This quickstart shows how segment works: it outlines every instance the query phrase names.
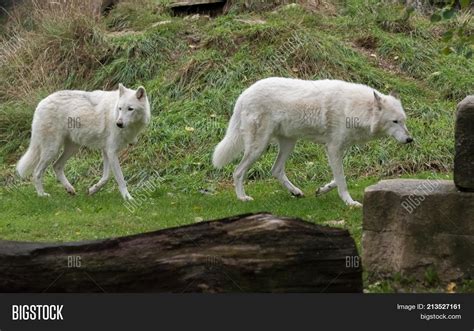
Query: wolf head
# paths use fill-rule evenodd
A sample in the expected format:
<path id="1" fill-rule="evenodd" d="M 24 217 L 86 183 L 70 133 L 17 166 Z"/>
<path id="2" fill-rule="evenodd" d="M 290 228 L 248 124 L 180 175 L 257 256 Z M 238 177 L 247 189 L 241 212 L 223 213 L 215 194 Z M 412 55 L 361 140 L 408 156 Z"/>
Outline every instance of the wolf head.
<path id="1" fill-rule="evenodd" d="M 147 124 L 150 120 L 150 107 L 145 88 L 141 86 L 136 90 L 128 89 L 120 83 L 118 91 L 119 95 L 115 110 L 116 114 L 116 125 L 120 128 L 124 128 L 136 124 Z"/>
<path id="2" fill-rule="evenodd" d="M 405 124 L 406 120 L 406 115 L 399 99 L 398 99 L 396 94 L 392 93 L 389 95 L 383 95 L 374 91 L 373 94 L 374 98 L 372 111 L 372 119 L 370 129 L 372 134 L 385 134 L 393 137 L 400 143 L 409 143 L 413 141 L 412 137 L 411 137 Z"/>

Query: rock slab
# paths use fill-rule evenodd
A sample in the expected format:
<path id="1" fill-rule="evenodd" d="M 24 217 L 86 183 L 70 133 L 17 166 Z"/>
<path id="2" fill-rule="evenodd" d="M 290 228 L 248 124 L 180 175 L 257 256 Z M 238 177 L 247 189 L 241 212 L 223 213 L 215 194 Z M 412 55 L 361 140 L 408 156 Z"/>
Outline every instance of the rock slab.
<path id="1" fill-rule="evenodd" d="M 474 95 L 472 95 L 467 97 L 458 104 L 456 115 L 455 134 L 455 146 L 454 169 L 454 182 L 459 189 L 463 191 L 470 191 L 474 192 Z"/>
<path id="2" fill-rule="evenodd" d="M 448 281 L 474 278 L 474 193 L 466 192 L 459 192 L 451 180 L 437 180 L 396 179 L 382 181 L 365 189 L 363 218 L 362 255 L 363 265 L 371 280 L 381 279 L 399 274 L 423 281 L 428 270 L 433 269 L 442 281 Z"/>

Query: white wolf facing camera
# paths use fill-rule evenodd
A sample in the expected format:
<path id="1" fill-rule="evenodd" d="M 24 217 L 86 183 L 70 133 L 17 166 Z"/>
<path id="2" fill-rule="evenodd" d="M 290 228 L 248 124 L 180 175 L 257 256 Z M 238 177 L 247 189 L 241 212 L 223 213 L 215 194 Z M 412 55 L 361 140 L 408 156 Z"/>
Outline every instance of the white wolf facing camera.
<path id="1" fill-rule="evenodd" d="M 108 181 L 111 169 L 118 184 L 121 195 L 125 199 L 132 199 L 127 189 L 123 174 L 119 163 L 118 152 L 130 144 L 136 143 L 138 134 L 142 131 L 150 121 L 150 106 L 145 89 L 141 86 L 136 90 L 129 89 L 120 84 L 117 91 L 96 91 L 92 92 L 69 90 L 55 92 L 44 99 L 39 103 L 34 114 L 32 125 L 31 141 L 28 149 L 17 164 L 17 171 L 21 177 L 25 177 L 32 173 L 34 185 L 39 196 L 48 196 L 43 187 L 42 179 L 45 171 L 49 164 L 56 160 L 53 166 L 57 178 L 65 188 L 68 193 L 75 194 L 75 190 L 63 173 L 67 160 L 77 152 L 82 145 L 93 149 L 101 149 L 103 157 L 103 177 L 88 190 L 91 195 L 99 191 Z M 63 148 L 63 155 L 56 159 Z"/>
<path id="2" fill-rule="evenodd" d="M 395 95 L 385 95 L 367 86 L 335 80 L 308 81 L 284 78 L 267 78 L 257 82 L 244 91 L 238 98 L 224 138 L 217 146 L 213 155 L 213 165 L 219 169 L 233 160 L 243 151 L 243 158 L 234 171 L 234 181 L 236 194 L 239 199 L 245 201 L 253 199 L 244 192 L 243 182 L 249 169 L 265 150 L 269 143 L 276 140 L 279 146 L 279 152 L 271 172 L 293 195 L 302 196 L 303 192 L 289 181 L 285 173 L 285 162 L 295 146 L 297 140 L 302 138 L 325 145 L 329 163 L 333 173 L 333 181 L 317 189 L 317 194 L 323 194 L 337 187 L 340 198 L 348 205 L 360 207 L 360 203 L 353 200 L 348 191 L 343 169 L 343 158 L 345 150 L 352 145 L 365 142 L 386 135 L 393 136 L 399 143 L 409 143 L 413 140 L 410 136 L 405 124 L 406 116 L 400 101 Z"/>

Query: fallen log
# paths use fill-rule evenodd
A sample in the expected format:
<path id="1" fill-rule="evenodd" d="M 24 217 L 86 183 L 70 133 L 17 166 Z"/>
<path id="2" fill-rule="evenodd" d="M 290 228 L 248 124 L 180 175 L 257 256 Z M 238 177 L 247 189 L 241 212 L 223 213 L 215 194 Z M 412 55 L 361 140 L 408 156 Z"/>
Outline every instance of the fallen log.
<path id="1" fill-rule="evenodd" d="M 129 236 L 103 240 L 68 243 L 27 243 L 7 241 L 0 241 L 0 292 L 217 292 L 362 292 L 362 272 L 355 243 L 346 230 L 317 225 L 297 219 L 278 217 L 265 213 L 243 215 Z"/>

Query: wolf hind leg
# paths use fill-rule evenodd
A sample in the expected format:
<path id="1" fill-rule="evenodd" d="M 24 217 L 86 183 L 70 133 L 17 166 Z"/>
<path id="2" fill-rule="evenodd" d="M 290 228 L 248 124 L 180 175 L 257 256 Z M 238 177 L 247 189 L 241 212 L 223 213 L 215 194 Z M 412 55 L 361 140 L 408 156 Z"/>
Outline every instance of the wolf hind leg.
<path id="1" fill-rule="evenodd" d="M 79 145 L 76 144 L 70 141 L 66 141 L 64 145 L 64 149 L 62 154 L 58 160 L 54 163 L 53 168 L 56 174 L 58 180 L 64 187 L 69 194 L 73 195 L 75 194 L 75 190 L 66 177 L 64 173 L 64 168 L 66 163 L 69 158 L 76 154 L 79 149 Z"/>
<path id="2" fill-rule="evenodd" d="M 296 144 L 296 139 L 292 139 L 284 137 L 278 137 L 279 150 L 278 155 L 272 168 L 272 175 L 278 179 L 282 185 L 286 188 L 295 196 L 299 197 L 304 196 L 303 192 L 290 181 L 287 176 L 285 172 L 285 163 L 287 159 L 293 150 Z"/>
<path id="3" fill-rule="evenodd" d="M 250 196 L 246 195 L 243 182 L 246 177 L 247 172 L 256 160 L 262 155 L 270 140 L 270 130 L 261 127 L 259 128 L 254 127 L 255 130 L 250 130 L 243 135 L 244 145 L 245 146 L 243 158 L 235 170 L 233 175 L 236 195 L 239 200 L 244 201 L 250 201 L 254 199 Z M 258 132 L 258 137 L 255 133 Z"/>
<path id="4" fill-rule="evenodd" d="M 42 179 L 43 179 L 44 173 L 49 164 L 56 158 L 59 153 L 60 149 L 60 145 L 57 140 L 53 141 L 49 140 L 49 145 L 47 140 L 41 144 L 40 159 L 33 172 L 33 180 L 38 196 L 44 197 L 50 195 L 44 191 Z"/>

